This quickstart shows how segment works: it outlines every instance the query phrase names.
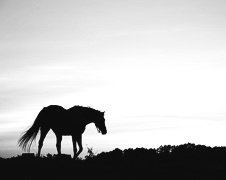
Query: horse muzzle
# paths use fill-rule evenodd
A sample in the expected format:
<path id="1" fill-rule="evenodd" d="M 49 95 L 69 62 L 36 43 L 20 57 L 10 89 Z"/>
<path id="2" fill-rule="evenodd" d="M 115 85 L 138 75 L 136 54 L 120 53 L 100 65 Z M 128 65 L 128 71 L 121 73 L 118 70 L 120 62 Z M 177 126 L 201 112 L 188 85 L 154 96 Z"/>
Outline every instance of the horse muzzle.
<path id="1" fill-rule="evenodd" d="M 107 134 L 107 130 L 101 132 L 103 136 L 104 135 Z"/>

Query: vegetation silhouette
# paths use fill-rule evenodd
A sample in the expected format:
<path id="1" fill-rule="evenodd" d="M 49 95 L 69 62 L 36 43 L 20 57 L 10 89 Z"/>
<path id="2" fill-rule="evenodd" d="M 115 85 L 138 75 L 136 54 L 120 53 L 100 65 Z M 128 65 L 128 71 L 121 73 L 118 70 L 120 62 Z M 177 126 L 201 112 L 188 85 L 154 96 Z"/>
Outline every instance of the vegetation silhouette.
<path id="1" fill-rule="evenodd" d="M 155 149 L 149 149 L 141 148 L 121 150 L 117 148 L 109 152 L 104 152 L 97 154 L 93 153 L 93 148 L 88 148 L 88 153 L 85 159 L 79 159 L 75 161 L 67 155 L 61 156 L 48 154 L 45 156 L 40 157 L 25 155 L 15 157 L 7 159 L 0 159 L 0 166 L 2 178 L 6 174 L 7 179 L 50 179 L 64 179 L 62 178 L 71 179 L 121 179 L 184 179 L 221 179 L 226 177 L 225 171 L 226 167 L 226 147 L 209 147 L 202 145 L 197 145 L 190 143 L 177 146 L 165 145 Z"/>
<path id="2" fill-rule="evenodd" d="M 71 135 L 73 144 L 74 158 L 77 158 L 80 153 L 81 153 L 83 149 L 82 142 L 82 134 L 84 133 L 86 125 L 90 123 L 94 123 L 98 131 L 102 133 L 103 135 L 107 133 L 107 130 L 105 124 L 104 113 L 89 107 L 75 106 L 68 109 L 67 110 L 60 106 L 56 105 L 52 105 L 43 108 L 39 113 L 32 126 L 28 130 L 23 133 L 18 142 L 18 145 L 24 150 L 30 151 L 31 144 L 35 139 L 40 129 L 40 136 L 38 148 L 38 157 L 41 153 L 41 149 L 43 145 L 43 142 L 49 130 L 52 129 L 56 136 L 56 146 L 58 155 L 61 155 L 61 143 L 63 135 Z M 79 148 L 79 151 L 77 151 L 77 143 Z"/>

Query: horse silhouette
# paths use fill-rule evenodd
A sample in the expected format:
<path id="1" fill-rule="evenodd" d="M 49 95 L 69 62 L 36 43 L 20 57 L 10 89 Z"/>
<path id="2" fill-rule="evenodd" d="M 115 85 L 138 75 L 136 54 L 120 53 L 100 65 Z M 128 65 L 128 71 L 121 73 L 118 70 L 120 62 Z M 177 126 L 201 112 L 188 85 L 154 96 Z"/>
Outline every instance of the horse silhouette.
<path id="1" fill-rule="evenodd" d="M 81 153 L 83 149 L 82 144 L 82 134 L 84 133 L 86 125 L 90 123 L 94 123 L 98 131 L 102 133 L 103 135 L 107 133 L 107 130 L 105 124 L 104 113 L 89 107 L 75 106 L 68 109 L 64 109 L 63 107 L 56 105 L 52 105 L 43 108 L 39 113 L 32 126 L 28 130 L 23 133 L 18 142 L 18 145 L 24 150 L 30 151 L 31 144 L 35 139 L 40 129 L 40 137 L 38 147 L 38 156 L 40 156 L 42 147 L 43 146 L 43 142 L 49 130 L 52 129 L 56 136 L 56 148 L 59 156 L 61 153 L 61 143 L 63 135 L 71 135 L 73 144 L 74 158 L 77 158 L 80 153 Z M 77 152 L 77 143 L 80 151 Z"/>

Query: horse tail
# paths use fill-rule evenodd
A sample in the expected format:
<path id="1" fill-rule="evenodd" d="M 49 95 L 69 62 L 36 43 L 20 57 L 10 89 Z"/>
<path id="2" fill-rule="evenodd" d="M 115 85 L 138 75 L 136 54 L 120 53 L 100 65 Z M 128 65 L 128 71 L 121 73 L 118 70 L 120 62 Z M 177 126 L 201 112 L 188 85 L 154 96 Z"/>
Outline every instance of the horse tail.
<path id="1" fill-rule="evenodd" d="M 35 140 L 41 126 L 43 118 L 42 118 L 44 113 L 43 113 L 45 108 L 43 108 L 39 113 L 34 122 L 32 126 L 27 130 L 22 133 L 22 135 L 18 141 L 18 145 L 23 149 L 21 150 L 28 151 L 29 153 L 31 145 L 34 140 Z"/>

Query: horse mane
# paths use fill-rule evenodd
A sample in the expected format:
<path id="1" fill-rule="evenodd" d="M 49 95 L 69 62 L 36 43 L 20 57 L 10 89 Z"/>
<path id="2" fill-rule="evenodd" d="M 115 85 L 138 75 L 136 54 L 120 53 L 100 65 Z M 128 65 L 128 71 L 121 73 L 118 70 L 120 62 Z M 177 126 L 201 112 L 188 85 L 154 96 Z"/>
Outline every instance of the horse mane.
<path id="1" fill-rule="evenodd" d="M 88 106 L 88 107 L 81 106 L 77 105 L 74 106 L 69 109 L 77 109 L 81 112 L 92 114 L 94 113 L 95 114 L 101 114 L 102 112 L 98 110 L 92 108 Z"/>

